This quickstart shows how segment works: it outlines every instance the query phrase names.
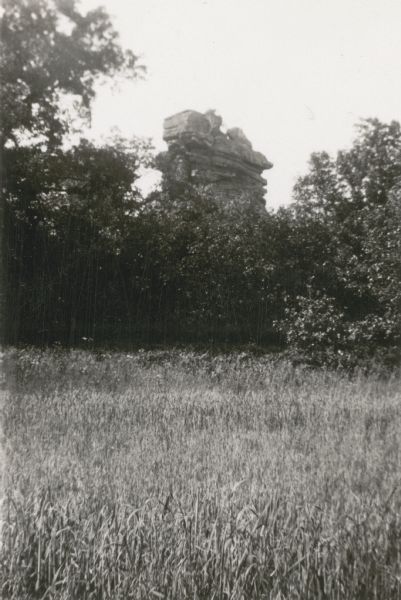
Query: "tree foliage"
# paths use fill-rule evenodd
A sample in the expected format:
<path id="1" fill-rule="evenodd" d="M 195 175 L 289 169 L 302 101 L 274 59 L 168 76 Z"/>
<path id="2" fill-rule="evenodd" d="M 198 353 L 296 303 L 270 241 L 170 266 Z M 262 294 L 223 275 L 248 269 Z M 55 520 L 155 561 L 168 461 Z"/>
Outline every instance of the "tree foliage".
<path id="1" fill-rule="evenodd" d="M 1 175 L 3 191 L 1 209 L 2 229 L 2 322 L 6 327 L 5 338 L 17 341 L 28 331 L 45 341 L 54 322 L 60 322 L 60 312 L 70 311 L 69 321 L 73 323 L 85 290 L 93 297 L 93 261 L 102 253 L 116 254 L 121 244 L 122 229 L 126 228 L 138 202 L 138 195 L 134 185 L 139 164 L 138 155 L 144 152 L 136 143 L 118 140 L 99 148 L 84 140 L 67 150 L 63 144 L 66 135 L 74 129 L 74 119 L 89 116 L 98 77 L 136 77 L 141 71 L 134 54 L 121 48 L 118 35 L 104 9 L 97 9 L 82 15 L 73 0 L 5 0 L 0 24 L 1 130 Z"/>
<path id="2" fill-rule="evenodd" d="M 370 119 L 359 124 L 357 138 L 349 150 L 339 152 L 335 160 L 325 153 L 312 154 L 309 173 L 298 181 L 295 187 L 295 203 L 292 209 L 297 225 L 303 223 L 302 230 L 316 235 L 319 226 L 323 228 L 327 246 L 324 252 L 313 238 L 312 246 L 318 250 L 309 262 L 309 290 L 293 301 L 286 319 L 288 341 L 301 334 L 303 319 L 307 320 L 316 299 L 309 292 L 328 294 L 332 300 L 326 302 L 326 318 L 332 313 L 334 301 L 338 317 L 338 334 L 351 357 L 373 354 L 380 348 L 387 348 L 389 357 L 394 360 L 401 339 L 400 332 L 401 302 L 400 225 L 401 131 L 399 122 L 384 124 L 375 119 Z M 331 352 L 336 348 L 328 332 L 321 340 Z M 309 351 L 312 356 L 316 349 L 311 334 Z M 319 333 L 319 319 L 309 325 Z M 319 303 L 321 310 L 325 303 L 320 296 Z M 324 276 L 316 278 L 316 271 Z"/>
<path id="3" fill-rule="evenodd" d="M 88 114 L 95 92 L 94 81 L 101 76 L 115 77 L 119 72 L 134 78 L 138 73 L 137 57 L 130 51 L 123 51 L 119 43 L 118 35 L 104 9 L 93 10 L 84 15 L 80 13 L 74 0 L 4 0 L 0 28 L 0 67 L 2 120 L 1 125 L 1 147 L 11 142 L 15 145 L 29 142 L 45 143 L 52 146 L 61 144 L 62 136 L 69 130 L 72 114 L 63 112 L 62 99 L 68 96 L 73 100 L 75 113 Z"/>

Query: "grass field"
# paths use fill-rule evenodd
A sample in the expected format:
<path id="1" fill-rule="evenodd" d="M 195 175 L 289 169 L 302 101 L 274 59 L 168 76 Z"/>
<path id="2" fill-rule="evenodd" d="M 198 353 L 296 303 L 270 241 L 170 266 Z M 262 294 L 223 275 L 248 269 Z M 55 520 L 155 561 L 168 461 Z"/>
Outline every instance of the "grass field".
<path id="1" fill-rule="evenodd" d="M 3 411 L 4 451 L 7 457 L 0 577 L 2 598 L 9 599 L 193 599 L 342 599 L 401 599 L 401 376 L 352 375 L 294 367 L 275 358 L 238 355 L 212 357 L 190 352 L 146 352 L 96 355 L 84 352 L 26 350 L 7 352 L 8 392 Z"/>

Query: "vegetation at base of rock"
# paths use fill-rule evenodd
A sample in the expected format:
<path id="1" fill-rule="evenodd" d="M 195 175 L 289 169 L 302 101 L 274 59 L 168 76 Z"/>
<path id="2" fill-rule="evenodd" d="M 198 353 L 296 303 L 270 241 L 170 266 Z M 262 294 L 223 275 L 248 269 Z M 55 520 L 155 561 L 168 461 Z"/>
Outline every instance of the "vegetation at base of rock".
<path id="1" fill-rule="evenodd" d="M 45 597 L 54 600 L 108 598 L 224 599 L 328 598 L 396 600 L 401 594 L 400 569 L 401 540 L 400 513 L 400 374 L 384 375 L 356 373 L 351 377 L 340 372 L 292 366 L 281 360 L 240 354 L 215 356 L 177 351 L 124 354 L 31 350 L 9 351 L 5 357 L 10 394 L 4 408 L 3 420 L 8 460 L 0 568 L 1 595 L 4 599 L 22 600 Z"/>
<path id="2" fill-rule="evenodd" d="M 319 340 L 324 352 L 316 353 L 313 344 L 323 322 L 312 319 L 306 329 L 302 323 L 318 299 L 328 298 L 327 311 L 336 310 L 340 348 L 351 356 L 350 363 L 381 357 L 389 364 L 399 361 L 401 265 L 399 192 L 394 179 L 387 201 L 374 207 L 349 206 L 347 219 L 323 213 L 304 198 L 288 209 L 263 213 L 244 202 L 231 205 L 229 212 L 212 198 L 188 189 L 173 197 L 161 191 L 144 200 L 131 187 L 135 181 L 137 164 L 133 156 L 127 157 L 126 150 L 111 146 L 101 149 L 85 145 L 46 162 L 50 181 L 57 180 L 60 188 L 42 192 L 43 174 L 38 182 L 34 174 L 46 158 L 38 156 L 28 181 L 13 165 L 14 180 L 6 208 L 6 229 L 8 233 L 8 340 L 79 345 L 83 338 L 98 346 L 104 344 L 228 343 L 287 344 L 295 351 L 294 341 L 311 332 L 310 341 L 304 340 L 301 356 L 312 363 L 333 354 L 333 339 L 329 332 Z"/>

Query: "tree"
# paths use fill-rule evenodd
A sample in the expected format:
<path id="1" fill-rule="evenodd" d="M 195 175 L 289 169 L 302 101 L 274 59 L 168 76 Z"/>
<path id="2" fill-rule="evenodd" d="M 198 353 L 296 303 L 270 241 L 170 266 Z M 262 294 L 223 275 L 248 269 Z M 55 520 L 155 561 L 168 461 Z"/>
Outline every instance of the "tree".
<path id="1" fill-rule="evenodd" d="M 326 153 L 312 154 L 309 173 L 298 181 L 295 187 L 295 202 L 291 210 L 295 216 L 292 231 L 296 232 L 302 257 L 302 240 L 311 235 L 313 251 L 305 273 L 305 288 L 297 300 L 293 298 L 287 330 L 298 336 L 296 327 L 311 315 L 310 307 L 317 302 L 324 319 L 335 313 L 345 334 L 341 333 L 342 344 L 352 352 L 368 355 L 373 353 L 379 346 L 395 348 L 399 340 L 400 302 L 400 265 L 399 258 L 400 204 L 399 183 L 401 176 L 401 128 L 399 123 L 384 124 L 375 119 L 370 119 L 359 124 L 357 139 L 349 150 L 339 152 L 334 160 Z M 325 297 L 330 299 L 326 314 L 323 306 Z M 313 319 L 307 325 L 313 327 Z"/>
<path id="2" fill-rule="evenodd" d="M 112 270 L 122 250 L 127 233 L 133 225 L 141 200 L 135 186 L 139 163 L 134 146 L 131 153 L 115 144 L 99 147 L 87 142 L 82 143 L 66 151 L 59 150 L 51 154 L 26 148 L 30 159 L 21 171 L 21 162 L 17 161 L 8 169 L 10 195 L 7 227 L 9 238 L 8 271 L 9 291 L 13 301 L 12 313 L 16 316 L 10 323 L 14 329 L 13 338 L 18 338 L 18 331 L 25 331 L 33 339 L 57 338 L 57 329 L 62 330 L 61 338 L 72 341 L 82 328 L 82 336 L 93 336 L 94 323 L 100 324 L 101 296 L 109 296 L 109 302 L 119 303 L 107 282 L 113 280 Z M 72 329 L 70 334 L 65 333 L 70 325 Z M 14 153 L 10 150 L 9 159 Z"/>
<path id="3" fill-rule="evenodd" d="M 77 8 L 74 0 L 4 0 L 0 26 L 0 62 L 2 123 L 0 130 L 1 174 L 3 189 L 1 212 L 3 286 L 2 320 L 9 328 L 2 336 L 17 342 L 28 326 L 35 337 L 41 329 L 44 341 L 53 321 L 73 323 L 81 301 L 66 296 L 75 288 L 81 290 L 92 285 L 95 275 L 93 261 L 106 260 L 106 256 L 115 255 L 121 245 L 122 229 L 127 226 L 127 214 L 134 212 L 138 198 L 134 188 L 138 165 L 135 144 L 127 150 L 120 141 L 99 149 L 83 140 L 78 146 L 65 150 L 63 141 L 72 128 L 75 119 L 89 116 L 96 80 L 101 77 L 138 76 L 142 70 L 134 54 L 121 48 L 117 34 L 103 9 L 96 9 L 84 15 Z"/>
<path id="4" fill-rule="evenodd" d="M 153 195 L 143 215 L 148 224 L 148 247 L 144 245 L 148 267 L 147 271 L 146 307 L 153 305 L 152 324 L 162 321 L 159 329 L 192 341 L 245 342 L 260 342 L 269 336 L 273 319 L 274 283 L 274 248 L 271 242 L 274 228 L 274 215 L 262 212 L 252 203 L 244 199 L 228 206 L 217 200 L 211 195 L 189 186 L 182 190 L 170 188 Z M 138 254 L 131 244 L 127 256 L 133 257 Z"/>
<path id="5" fill-rule="evenodd" d="M 349 150 L 340 151 L 334 160 L 325 152 L 311 154 L 309 173 L 299 179 L 294 188 L 294 194 L 298 209 L 321 216 L 336 223 L 347 222 L 348 217 L 352 218 L 355 212 L 367 208 L 371 209 L 386 203 L 393 187 L 401 175 L 401 125 L 395 121 L 385 124 L 376 119 L 368 119 L 360 122 L 357 128 L 357 136 Z"/>
<path id="6" fill-rule="evenodd" d="M 63 135 L 69 130 L 72 114 L 66 115 L 62 105 L 63 97 L 68 96 L 73 99 L 75 112 L 88 115 L 95 92 L 94 87 L 95 80 L 101 76 L 115 77 L 119 73 L 135 78 L 142 68 L 138 66 L 136 56 L 130 51 L 123 51 L 107 13 L 101 8 L 91 11 L 84 15 L 78 11 L 75 0 L 4 0 L 0 28 L 0 67 L 2 120 L 1 127 L 1 148 L 11 143 L 15 145 L 39 143 L 53 147 L 60 144 Z"/>

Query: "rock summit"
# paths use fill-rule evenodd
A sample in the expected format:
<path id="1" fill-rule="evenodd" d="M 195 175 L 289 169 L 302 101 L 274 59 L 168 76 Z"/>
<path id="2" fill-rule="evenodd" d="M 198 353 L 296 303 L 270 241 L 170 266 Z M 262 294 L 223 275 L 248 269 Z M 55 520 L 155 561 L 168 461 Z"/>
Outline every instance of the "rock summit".
<path id="1" fill-rule="evenodd" d="M 222 132 L 222 118 L 213 111 L 208 111 L 204 114 L 191 110 L 186 110 L 165 119 L 163 138 L 168 146 L 168 150 L 160 154 L 158 162 L 165 182 L 192 184 L 199 188 L 211 193 L 219 200 L 228 203 L 246 198 L 256 203 L 264 205 L 264 198 L 266 181 L 262 176 L 263 172 L 273 166 L 262 153 L 253 150 L 251 143 L 240 128 L 232 128 Z"/>

